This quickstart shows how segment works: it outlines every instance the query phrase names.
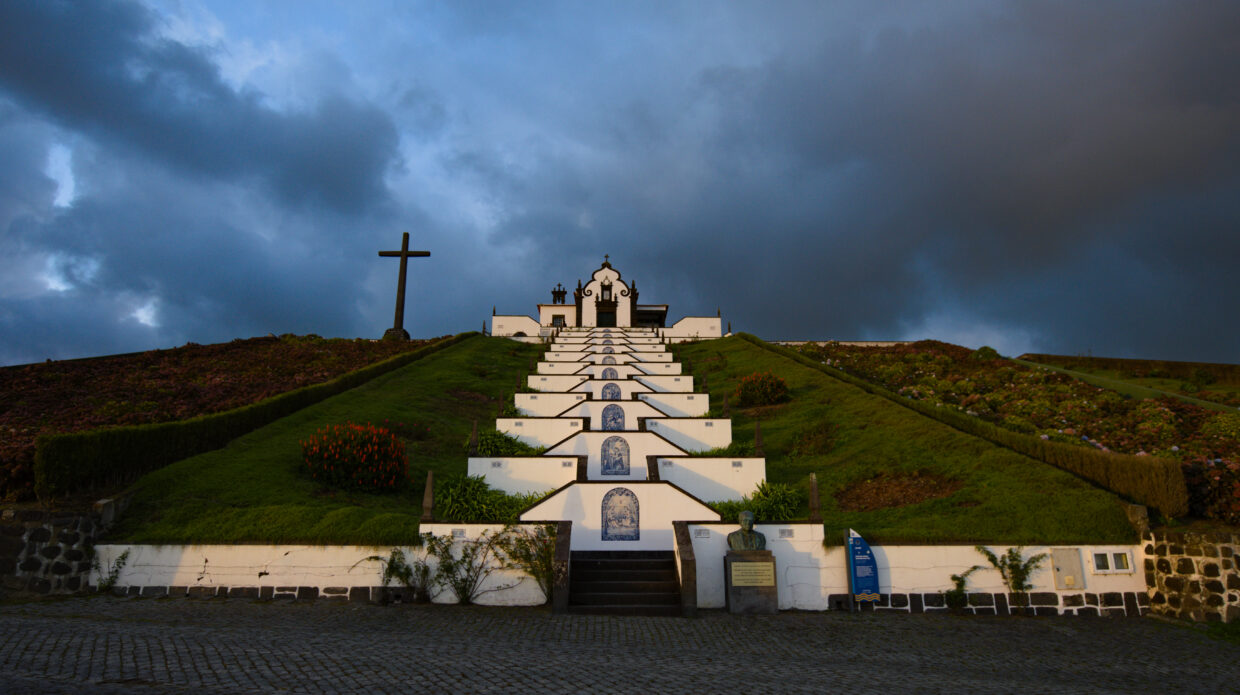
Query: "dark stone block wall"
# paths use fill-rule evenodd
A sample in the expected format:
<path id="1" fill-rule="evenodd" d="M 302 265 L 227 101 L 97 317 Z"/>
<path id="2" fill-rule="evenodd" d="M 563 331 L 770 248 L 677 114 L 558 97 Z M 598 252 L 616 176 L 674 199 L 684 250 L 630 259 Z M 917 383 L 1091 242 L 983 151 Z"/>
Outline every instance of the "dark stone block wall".
<path id="1" fill-rule="evenodd" d="M 968 593 L 968 605 L 956 611 L 964 614 L 987 615 L 1004 615 L 1138 617 L 1149 608 L 1149 597 L 1138 592 L 1087 593 L 1032 592 L 1027 595 L 1028 605 L 1019 607 L 1014 596 L 1008 593 Z M 941 593 L 883 595 L 875 604 L 862 604 L 861 609 L 882 612 L 915 613 L 949 612 Z M 831 602 L 831 609 L 847 609 L 847 595 L 838 595 L 842 603 Z"/>
<path id="2" fill-rule="evenodd" d="M 1145 577 L 1152 611 L 1158 614 L 1197 621 L 1231 621 L 1240 619 L 1240 569 L 1237 565 L 1240 536 L 1227 532 L 1196 533 L 1158 530 L 1145 532 Z"/>
<path id="3" fill-rule="evenodd" d="M 45 594 L 77 592 L 86 589 L 92 565 L 94 541 L 104 528 L 100 513 L 66 514 L 36 510 L 6 510 L 0 511 L 0 584 L 5 590 L 27 591 Z"/>

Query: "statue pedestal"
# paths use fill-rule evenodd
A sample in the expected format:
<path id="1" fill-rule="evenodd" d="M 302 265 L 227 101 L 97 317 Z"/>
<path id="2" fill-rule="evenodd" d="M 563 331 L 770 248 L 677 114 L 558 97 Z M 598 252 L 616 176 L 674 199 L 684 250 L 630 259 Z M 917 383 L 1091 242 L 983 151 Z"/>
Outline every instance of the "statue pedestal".
<path id="1" fill-rule="evenodd" d="M 402 327 L 401 329 L 395 328 L 388 328 L 383 337 L 384 340 L 409 341 L 411 336 Z"/>
<path id="2" fill-rule="evenodd" d="M 731 614 L 774 614 L 778 612 L 778 601 L 776 563 L 772 552 L 768 550 L 729 550 L 724 559 L 724 568 L 726 605 Z"/>

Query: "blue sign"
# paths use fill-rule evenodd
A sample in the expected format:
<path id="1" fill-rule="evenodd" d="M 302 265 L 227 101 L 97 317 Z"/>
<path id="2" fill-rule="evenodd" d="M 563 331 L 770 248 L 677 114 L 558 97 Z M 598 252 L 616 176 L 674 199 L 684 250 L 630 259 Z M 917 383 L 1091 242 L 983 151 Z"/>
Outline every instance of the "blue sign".
<path id="1" fill-rule="evenodd" d="M 873 553 L 867 542 L 853 530 L 849 528 L 848 543 L 848 559 L 851 589 L 855 601 L 879 601 L 881 597 L 879 591 L 879 582 L 877 566 Z"/>

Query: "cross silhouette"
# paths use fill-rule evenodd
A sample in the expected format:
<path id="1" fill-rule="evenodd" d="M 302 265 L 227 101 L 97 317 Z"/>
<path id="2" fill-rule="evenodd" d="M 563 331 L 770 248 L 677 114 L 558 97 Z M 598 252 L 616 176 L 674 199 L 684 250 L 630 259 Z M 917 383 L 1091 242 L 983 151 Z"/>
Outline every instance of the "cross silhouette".
<path id="1" fill-rule="evenodd" d="M 409 251 L 409 233 L 405 232 L 402 238 L 402 246 L 400 251 L 381 251 L 377 253 L 381 257 L 400 257 L 400 262 L 394 322 L 393 327 L 384 333 L 384 339 L 399 339 L 410 340 L 410 335 L 403 329 L 407 266 L 407 259 L 411 257 L 430 257 L 430 251 Z"/>

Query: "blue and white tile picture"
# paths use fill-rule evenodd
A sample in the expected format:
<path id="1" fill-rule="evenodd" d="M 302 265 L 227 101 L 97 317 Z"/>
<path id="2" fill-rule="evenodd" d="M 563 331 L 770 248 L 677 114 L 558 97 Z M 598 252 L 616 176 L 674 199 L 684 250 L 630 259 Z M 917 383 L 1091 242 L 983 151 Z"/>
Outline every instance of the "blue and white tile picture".
<path id="1" fill-rule="evenodd" d="M 601 475 L 628 475 L 630 471 L 630 450 L 628 442 L 622 436 L 610 436 L 602 442 L 600 459 Z"/>
<path id="2" fill-rule="evenodd" d="M 603 386 L 601 393 L 601 400 L 620 400 L 622 395 L 620 387 L 616 384 L 608 383 Z"/>
<path id="3" fill-rule="evenodd" d="M 616 361 L 615 357 L 611 356 L 607 356 L 603 358 L 602 364 L 607 365 L 615 365 Z"/>
<path id="4" fill-rule="evenodd" d="M 614 488 L 604 495 L 601 506 L 602 524 L 602 541 L 636 541 L 640 540 L 639 517 L 639 505 L 637 497 L 631 490 L 624 488 Z"/>
<path id="5" fill-rule="evenodd" d="M 609 339 L 602 340 L 602 344 L 607 345 L 612 345 L 613 341 Z"/>
<path id="6" fill-rule="evenodd" d="M 618 373 L 616 369 L 611 367 L 607 367 L 602 370 L 601 379 L 608 380 L 615 380 L 619 378 Z"/>
<path id="7" fill-rule="evenodd" d="M 612 347 L 608 346 L 603 348 L 602 353 L 607 354 L 614 354 L 614 350 Z"/>
<path id="8" fill-rule="evenodd" d="M 603 431 L 623 431 L 625 428 L 625 413 L 622 407 L 615 404 L 606 406 L 603 410 L 601 417 Z"/>

